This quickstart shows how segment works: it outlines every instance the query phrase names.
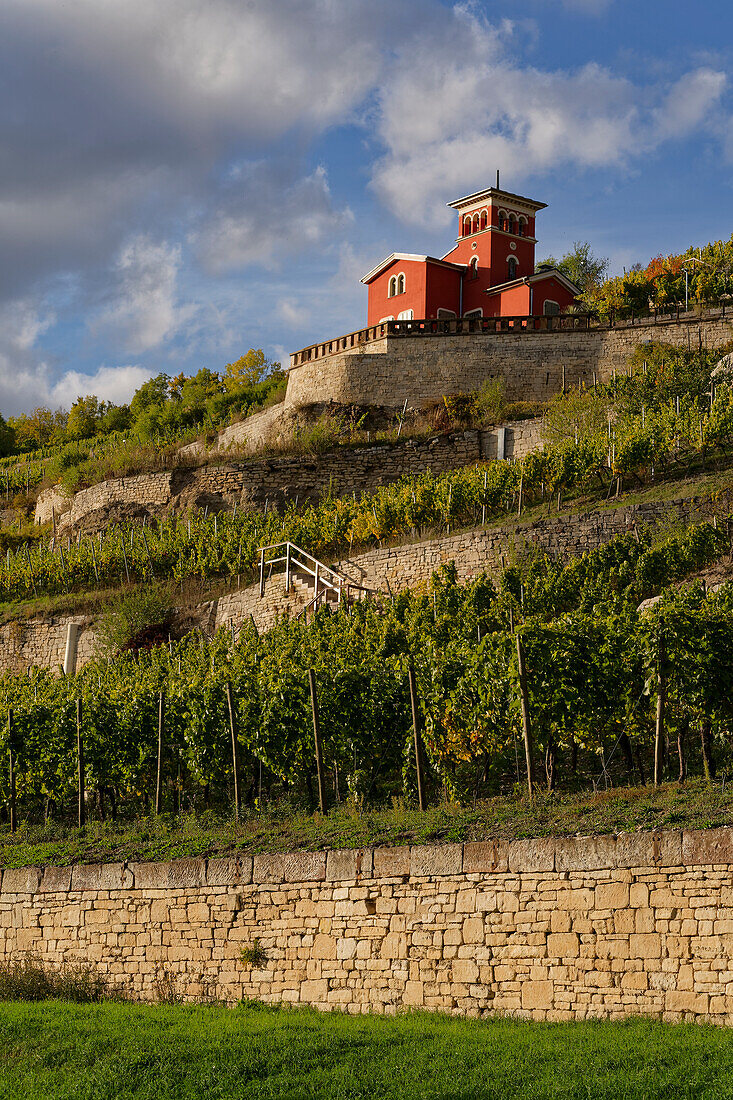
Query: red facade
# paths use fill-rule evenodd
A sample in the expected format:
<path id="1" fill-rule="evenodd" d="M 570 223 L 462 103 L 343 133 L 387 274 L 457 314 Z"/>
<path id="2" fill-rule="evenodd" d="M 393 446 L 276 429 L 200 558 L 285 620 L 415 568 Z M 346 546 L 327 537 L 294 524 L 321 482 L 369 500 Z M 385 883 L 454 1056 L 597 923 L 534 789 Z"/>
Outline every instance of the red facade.
<path id="1" fill-rule="evenodd" d="M 369 287 L 368 326 L 387 319 L 411 319 L 456 316 L 522 316 L 561 312 L 574 302 L 578 289 L 557 270 L 547 268 L 535 274 L 535 214 L 546 205 L 493 187 L 447 205 L 457 211 L 459 235 L 454 246 L 442 259 L 394 252 L 361 280 Z"/>

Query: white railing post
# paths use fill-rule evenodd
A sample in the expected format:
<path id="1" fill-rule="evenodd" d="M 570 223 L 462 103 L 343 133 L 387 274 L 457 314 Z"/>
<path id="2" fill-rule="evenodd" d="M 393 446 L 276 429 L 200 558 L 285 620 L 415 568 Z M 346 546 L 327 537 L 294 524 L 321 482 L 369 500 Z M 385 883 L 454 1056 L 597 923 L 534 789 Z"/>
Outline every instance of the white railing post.
<path id="1" fill-rule="evenodd" d="M 265 589 L 265 577 L 264 573 L 265 555 L 265 550 L 261 548 L 260 553 L 260 590 L 259 592 L 260 598 L 263 598 Z"/>
<path id="2" fill-rule="evenodd" d="M 291 546 L 290 542 L 286 542 L 286 562 L 285 585 L 285 593 L 290 594 L 290 564 Z"/>
<path id="3" fill-rule="evenodd" d="M 319 585 L 320 577 L 319 573 L 320 567 L 320 562 L 316 560 L 315 569 L 315 584 L 314 589 L 315 607 L 316 609 L 318 605 Z"/>

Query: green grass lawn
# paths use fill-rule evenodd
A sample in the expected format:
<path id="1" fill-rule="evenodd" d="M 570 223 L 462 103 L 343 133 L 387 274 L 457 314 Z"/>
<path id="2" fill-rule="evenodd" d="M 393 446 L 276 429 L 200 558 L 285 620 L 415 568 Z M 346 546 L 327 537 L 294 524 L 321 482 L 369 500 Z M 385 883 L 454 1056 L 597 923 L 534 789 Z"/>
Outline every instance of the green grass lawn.
<path id="1" fill-rule="evenodd" d="M 722 1100 L 733 1095 L 733 1032 L 702 1025 L 669 1025 L 648 1021 L 542 1024 L 502 1019 L 483 1021 L 463 1020 L 420 1013 L 388 1017 L 322 1016 L 310 1010 L 226 1009 L 214 1007 L 139 1006 L 111 1003 L 84 1007 L 49 1001 L 42 1004 L 0 1004 L 0 1098 L 106 1100 L 244 1100 L 248 1098 L 364 1100 L 470 1100 L 488 1098 L 615 1100 Z"/>

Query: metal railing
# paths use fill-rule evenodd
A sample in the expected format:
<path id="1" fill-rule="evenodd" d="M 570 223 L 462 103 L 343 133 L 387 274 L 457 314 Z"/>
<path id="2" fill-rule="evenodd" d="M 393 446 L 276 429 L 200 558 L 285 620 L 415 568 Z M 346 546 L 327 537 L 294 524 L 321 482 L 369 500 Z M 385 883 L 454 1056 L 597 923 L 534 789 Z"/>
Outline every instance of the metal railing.
<path id="1" fill-rule="evenodd" d="M 315 610 L 330 599 L 335 601 L 339 607 L 343 600 L 350 604 L 356 599 L 373 594 L 372 590 L 354 582 L 341 573 L 320 561 L 291 542 L 287 541 L 259 548 L 259 590 L 260 598 L 264 597 L 267 582 L 272 576 L 274 567 L 284 566 L 285 593 L 290 594 L 293 583 L 299 579 L 299 573 L 313 578 L 314 596 L 299 614 L 307 614 L 308 610 Z"/>

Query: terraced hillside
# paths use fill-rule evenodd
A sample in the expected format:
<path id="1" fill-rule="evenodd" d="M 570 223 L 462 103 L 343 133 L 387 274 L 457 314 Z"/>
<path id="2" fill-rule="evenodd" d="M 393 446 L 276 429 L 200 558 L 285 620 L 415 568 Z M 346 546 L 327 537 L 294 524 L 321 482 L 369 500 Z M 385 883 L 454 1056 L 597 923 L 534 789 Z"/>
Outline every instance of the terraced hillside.
<path id="1" fill-rule="evenodd" d="M 346 477 L 315 493 L 286 493 L 287 464 L 270 468 L 272 493 L 180 497 L 174 509 L 151 500 L 137 513 L 121 514 L 112 487 L 101 493 L 93 524 L 74 502 L 62 522 L 55 509 L 34 526 L 22 517 L 35 507 L 30 478 L 2 532 L 5 554 L 0 564 L 4 673 L 0 682 L 7 722 L 0 794 L 13 825 L 113 817 L 126 820 L 150 812 L 216 814 L 269 805 L 366 807 L 415 800 L 472 802 L 534 786 L 569 790 L 706 774 L 730 767 L 733 588 L 727 581 L 731 551 L 733 390 L 720 352 L 646 345 L 609 384 L 562 394 L 543 409 L 543 446 L 513 459 L 471 457 L 486 393 L 444 400 L 452 436 L 431 435 L 439 469 L 418 468 L 360 492 L 346 487 L 354 456 L 348 445 L 336 452 Z M 423 444 L 391 440 L 388 454 L 409 462 Z M 323 764 L 318 775 L 313 744 L 316 703 Z M 21 459 L 6 465 L 8 481 L 18 481 Z M 321 458 L 307 459 L 322 487 Z"/>

